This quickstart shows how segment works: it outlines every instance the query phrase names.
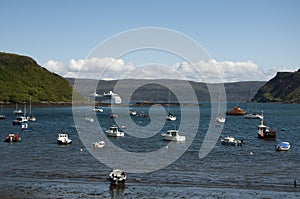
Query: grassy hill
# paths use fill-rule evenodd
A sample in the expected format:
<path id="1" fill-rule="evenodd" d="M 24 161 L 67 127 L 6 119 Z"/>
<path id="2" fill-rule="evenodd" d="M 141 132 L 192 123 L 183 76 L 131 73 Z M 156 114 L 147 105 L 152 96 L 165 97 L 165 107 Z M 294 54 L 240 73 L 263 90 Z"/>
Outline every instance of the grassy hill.
<path id="1" fill-rule="evenodd" d="M 6 53 L 0 52 L 0 101 L 5 102 L 27 102 L 31 98 L 32 103 L 45 102 L 71 102 L 72 98 L 72 87 L 67 80 L 54 73 L 52 73 L 37 64 L 36 61 L 29 57 Z"/>
<path id="2" fill-rule="evenodd" d="M 262 87 L 259 89 L 257 93 L 252 100 L 254 101 L 261 102 L 268 102 L 289 103 L 300 103 L 300 68 L 298 71 L 294 72 L 278 72 L 276 76 L 269 81 Z"/>

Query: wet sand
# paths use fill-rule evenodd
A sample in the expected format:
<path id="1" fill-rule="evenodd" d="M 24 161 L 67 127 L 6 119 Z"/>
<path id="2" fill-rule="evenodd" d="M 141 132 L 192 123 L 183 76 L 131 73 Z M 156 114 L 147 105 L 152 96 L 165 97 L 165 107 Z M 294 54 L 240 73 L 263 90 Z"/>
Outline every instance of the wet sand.
<path id="1" fill-rule="evenodd" d="M 0 198 L 14 199 L 25 198 L 37 198 L 41 199 L 50 198 L 62 198 L 66 199 L 83 198 L 279 198 L 300 198 L 300 188 L 291 188 L 285 191 L 263 190 L 250 189 L 218 187 L 197 187 L 186 185 L 187 186 L 177 185 L 153 185 L 133 183 L 127 183 L 123 186 L 110 186 L 109 182 L 97 182 L 65 181 L 31 181 L 14 182 L 9 180 L 0 182 L 1 188 L 1 193 Z"/>

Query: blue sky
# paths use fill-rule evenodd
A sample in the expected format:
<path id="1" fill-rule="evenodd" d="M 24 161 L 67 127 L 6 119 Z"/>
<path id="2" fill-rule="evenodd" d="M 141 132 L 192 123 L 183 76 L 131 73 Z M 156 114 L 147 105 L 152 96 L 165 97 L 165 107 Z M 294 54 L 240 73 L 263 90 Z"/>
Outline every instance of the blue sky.
<path id="1" fill-rule="evenodd" d="M 159 27 L 171 29 L 181 32 L 192 38 L 205 48 L 209 55 L 222 66 L 226 62 L 234 63 L 249 62 L 259 68 L 261 76 L 255 78 L 270 78 L 276 70 L 285 70 L 294 71 L 300 68 L 299 62 L 300 46 L 300 11 L 300 1 L 295 0 L 279 1 L 264 0 L 256 1 L 221 0 L 193 1 L 159 1 L 155 0 L 149 1 L 110 1 L 106 0 L 100 1 L 89 0 L 85 1 L 73 0 L 60 1 L 56 0 L 46 0 L 42 1 L 34 0 L 21 1 L 15 0 L 5 1 L 1 0 L 0 5 L 1 32 L 0 30 L 1 46 L 0 51 L 27 55 L 36 59 L 38 63 L 55 72 L 66 75 L 65 70 L 70 69 L 69 64 L 70 60 L 84 59 L 95 46 L 111 36 L 130 29 L 145 27 Z M 49 60 L 56 61 L 57 65 L 46 64 Z M 124 60 L 137 64 L 141 60 Z M 64 67 L 64 70 L 54 71 L 59 67 Z"/>

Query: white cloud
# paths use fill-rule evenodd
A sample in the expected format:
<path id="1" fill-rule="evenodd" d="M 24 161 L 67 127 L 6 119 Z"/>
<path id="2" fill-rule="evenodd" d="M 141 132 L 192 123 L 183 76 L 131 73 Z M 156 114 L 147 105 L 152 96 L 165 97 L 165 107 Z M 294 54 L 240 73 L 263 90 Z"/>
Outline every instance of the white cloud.
<path id="1" fill-rule="evenodd" d="M 176 63 L 171 66 L 162 66 L 158 64 L 151 64 L 140 66 L 136 66 L 131 63 L 126 63 L 121 59 L 116 59 L 109 57 L 99 58 L 95 58 L 72 60 L 66 65 L 58 61 L 50 60 L 43 65 L 50 71 L 60 74 L 64 77 L 90 78 L 97 79 L 126 79 L 130 78 L 137 79 L 160 79 L 164 78 L 169 79 L 179 79 L 190 80 L 200 82 L 219 82 L 221 78 L 223 82 L 250 81 L 269 81 L 279 71 L 293 71 L 287 69 L 276 67 L 266 70 L 260 67 L 252 61 L 238 61 L 240 62 L 227 61 L 219 62 L 215 60 L 201 61 L 191 64 L 185 61 Z"/>

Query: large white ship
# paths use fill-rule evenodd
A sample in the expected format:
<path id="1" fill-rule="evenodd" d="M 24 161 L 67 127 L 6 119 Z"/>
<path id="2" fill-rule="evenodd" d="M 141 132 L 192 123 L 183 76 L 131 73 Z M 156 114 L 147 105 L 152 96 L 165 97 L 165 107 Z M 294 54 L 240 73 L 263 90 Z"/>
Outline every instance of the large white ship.
<path id="1" fill-rule="evenodd" d="M 95 92 L 92 94 L 90 95 L 92 96 L 96 99 L 94 100 L 100 103 L 116 104 L 120 104 L 122 103 L 122 99 L 121 98 L 118 94 L 114 93 L 111 91 L 110 91 L 106 93 L 105 92 L 101 95 L 102 94 L 98 94 Z"/>

